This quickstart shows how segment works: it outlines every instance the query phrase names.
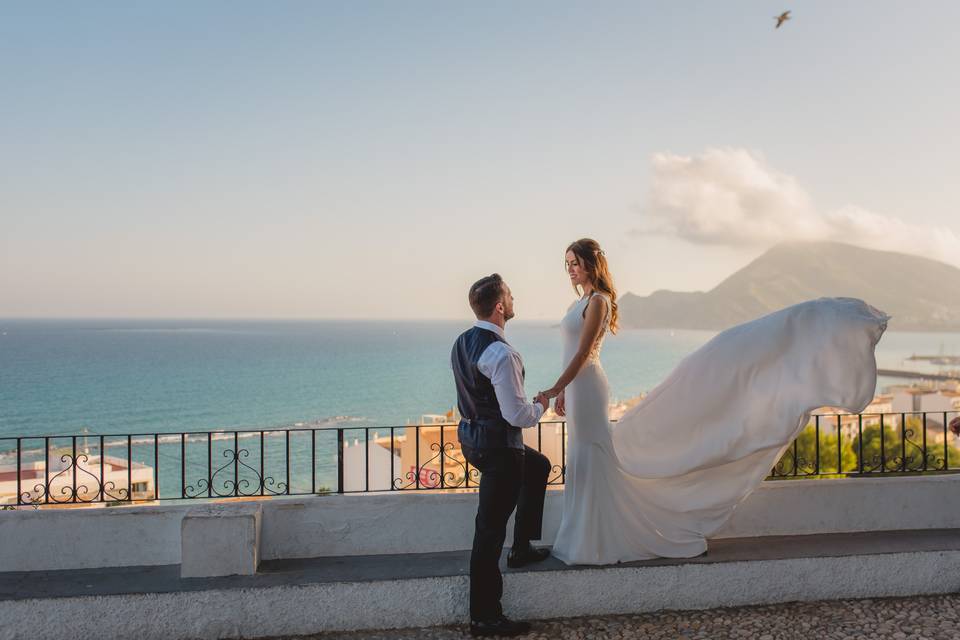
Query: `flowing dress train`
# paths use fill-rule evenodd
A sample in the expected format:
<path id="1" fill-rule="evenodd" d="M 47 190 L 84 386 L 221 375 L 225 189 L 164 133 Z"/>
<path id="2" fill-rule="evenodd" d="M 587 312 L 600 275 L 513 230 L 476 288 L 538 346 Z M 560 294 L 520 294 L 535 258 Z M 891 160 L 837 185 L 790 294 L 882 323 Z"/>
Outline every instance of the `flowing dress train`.
<path id="1" fill-rule="evenodd" d="M 759 485 L 817 408 L 829 406 L 859 413 L 873 399 L 876 383 L 875 347 L 886 327 L 888 316 L 862 301 L 850 298 L 823 298 L 798 304 L 722 332 L 680 362 L 671 374 L 613 425 L 608 417 L 609 387 L 599 356 L 609 319 L 610 300 L 605 295 L 607 310 L 603 331 L 585 365 L 565 391 L 568 437 L 563 513 L 552 554 L 569 564 L 606 564 L 658 557 L 693 557 L 706 551 L 706 540 L 729 519 L 737 505 Z M 574 304 L 561 322 L 566 365 L 578 347 L 588 296 Z"/>

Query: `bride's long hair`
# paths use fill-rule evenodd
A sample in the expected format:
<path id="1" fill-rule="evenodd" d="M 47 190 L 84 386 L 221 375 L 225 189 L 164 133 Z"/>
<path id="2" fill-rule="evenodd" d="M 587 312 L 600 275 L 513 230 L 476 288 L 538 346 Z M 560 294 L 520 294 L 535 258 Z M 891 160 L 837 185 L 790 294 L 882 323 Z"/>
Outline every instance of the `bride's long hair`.
<path id="1" fill-rule="evenodd" d="M 609 327 L 611 333 L 617 333 L 619 316 L 616 290 L 605 255 L 598 242 L 589 238 L 582 238 L 570 244 L 566 250 L 575 254 L 587 271 L 594 289 L 609 296 L 611 301 L 611 315 Z M 574 284 L 574 289 L 581 297 L 583 293 L 578 285 Z"/>

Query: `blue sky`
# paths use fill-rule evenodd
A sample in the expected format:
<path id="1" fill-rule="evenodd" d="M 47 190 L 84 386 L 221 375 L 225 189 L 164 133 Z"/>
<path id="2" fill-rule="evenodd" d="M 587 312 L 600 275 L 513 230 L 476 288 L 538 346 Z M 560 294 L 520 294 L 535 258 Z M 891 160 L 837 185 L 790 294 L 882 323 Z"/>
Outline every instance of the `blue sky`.
<path id="1" fill-rule="evenodd" d="M 782 238 L 840 239 L 878 248 L 898 248 L 948 261 L 960 245 L 957 114 L 960 5 L 954 2 L 805 1 L 801 3 L 477 2 L 176 2 L 4 3 L 0 16 L 0 316 L 466 318 L 465 290 L 473 280 L 494 270 L 503 274 L 516 293 L 518 318 L 555 319 L 573 295 L 561 269 L 563 248 L 576 237 L 593 236 L 605 246 L 621 291 L 708 289 Z M 794 19 L 775 31 L 772 16 L 789 7 Z"/>

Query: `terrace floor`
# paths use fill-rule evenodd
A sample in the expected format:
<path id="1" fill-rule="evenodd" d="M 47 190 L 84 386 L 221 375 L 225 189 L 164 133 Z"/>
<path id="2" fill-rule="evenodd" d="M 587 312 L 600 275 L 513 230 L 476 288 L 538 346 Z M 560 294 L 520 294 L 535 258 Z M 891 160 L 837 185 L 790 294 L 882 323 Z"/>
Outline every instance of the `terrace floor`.
<path id="1" fill-rule="evenodd" d="M 960 637 L 960 593 L 947 595 L 787 603 L 775 605 L 709 609 L 697 611 L 669 611 L 646 614 L 598 616 L 533 621 L 533 631 L 525 637 L 531 640 L 744 640 L 955 640 Z M 411 629 L 328 633 L 297 637 L 302 640 L 463 640 L 471 638 L 464 624 Z M 274 640 L 287 640 L 292 637 L 279 637 Z"/>

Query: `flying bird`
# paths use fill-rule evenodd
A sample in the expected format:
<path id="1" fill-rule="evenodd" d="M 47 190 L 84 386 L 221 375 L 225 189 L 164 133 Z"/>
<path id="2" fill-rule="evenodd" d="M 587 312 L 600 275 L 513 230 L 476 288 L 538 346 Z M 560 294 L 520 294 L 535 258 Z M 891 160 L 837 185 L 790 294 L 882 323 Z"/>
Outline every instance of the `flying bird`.
<path id="1" fill-rule="evenodd" d="M 786 10 L 780 15 L 773 18 L 778 21 L 775 28 L 779 28 L 784 22 L 790 19 L 790 10 Z"/>

